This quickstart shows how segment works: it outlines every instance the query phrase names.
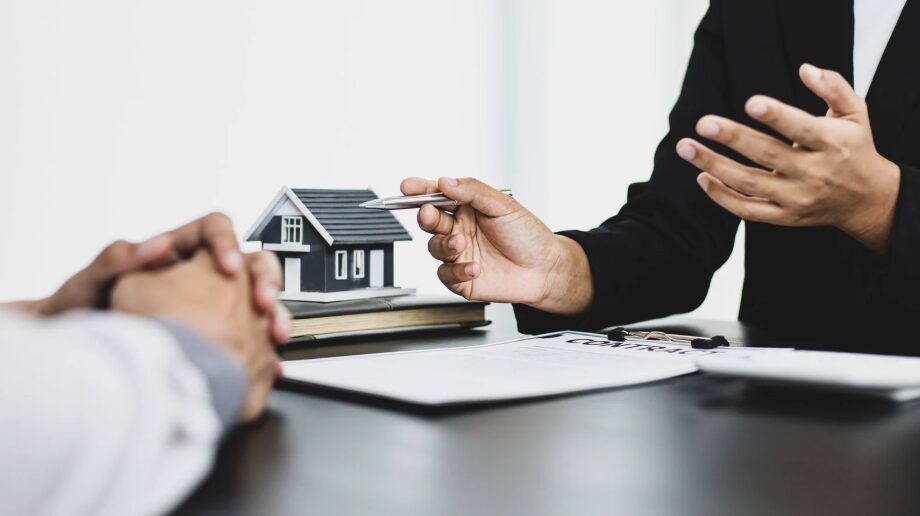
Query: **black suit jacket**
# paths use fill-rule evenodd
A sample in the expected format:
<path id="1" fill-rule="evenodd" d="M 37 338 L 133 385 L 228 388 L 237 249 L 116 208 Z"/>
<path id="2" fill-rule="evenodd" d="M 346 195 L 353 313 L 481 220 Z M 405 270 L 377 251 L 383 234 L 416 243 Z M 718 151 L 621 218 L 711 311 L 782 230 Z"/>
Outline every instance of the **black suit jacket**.
<path id="1" fill-rule="evenodd" d="M 585 248 L 597 291 L 594 303 L 581 318 L 554 317 L 525 306 L 515 306 L 520 330 L 530 333 L 567 328 L 594 329 L 690 311 L 705 299 L 712 275 L 729 258 L 739 220 L 710 200 L 696 184 L 697 170 L 676 155 L 675 146 L 680 137 L 695 136 L 694 125 L 703 114 L 719 114 L 779 136 L 747 116 L 742 106 L 752 94 L 766 94 L 820 116 L 828 107 L 801 83 L 797 70 L 804 61 L 838 71 L 853 82 L 853 3 L 839 0 L 714 0 L 699 26 L 681 93 L 670 115 L 670 130 L 657 149 L 650 181 L 630 186 L 627 202 L 619 213 L 594 230 L 562 232 Z M 834 336 L 823 339 L 834 347 L 877 350 L 876 339 L 862 339 L 869 332 L 882 332 L 891 337 L 920 323 L 920 169 L 920 89 L 920 0 L 908 0 L 872 81 L 867 100 L 876 145 L 880 153 L 901 166 L 901 180 L 890 249 L 884 257 L 876 255 L 842 232 L 830 227 L 792 228 L 746 222 L 746 271 L 739 320 L 783 329 L 791 334 Z M 920 351 L 920 339 L 906 338 L 898 347 Z M 724 147 L 715 147 L 741 161 Z"/>

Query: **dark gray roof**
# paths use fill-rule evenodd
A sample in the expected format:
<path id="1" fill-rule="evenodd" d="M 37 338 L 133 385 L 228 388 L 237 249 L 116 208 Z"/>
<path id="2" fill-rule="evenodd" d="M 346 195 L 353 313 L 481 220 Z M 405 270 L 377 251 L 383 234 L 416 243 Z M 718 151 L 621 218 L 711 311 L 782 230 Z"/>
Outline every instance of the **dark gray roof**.
<path id="1" fill-rule="evenodd" d="M 361 208 L 360 203 L 378 198 L 376 194 L 371 190 L 291 189 L 304 205 L 315 217 L 333 239 L 333 244 L 354 243 L 381 243 L 411 240 L 409 233 L 389 211 Z"/>

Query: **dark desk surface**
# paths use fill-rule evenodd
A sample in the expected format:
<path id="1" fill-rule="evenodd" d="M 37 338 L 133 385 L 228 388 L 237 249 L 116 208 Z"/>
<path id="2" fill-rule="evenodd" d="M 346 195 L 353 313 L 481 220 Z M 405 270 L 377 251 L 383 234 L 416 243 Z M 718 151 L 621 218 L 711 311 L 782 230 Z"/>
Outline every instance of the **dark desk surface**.
<path id="1" fill-rule="evenodd" d="M 275 390 L 267 417 L 228 436 L 212 474 L 177 514 L 250 515 L 326 514 L 473 515 L 477 514 L 776 515 L 920 514 L 920 403 L 894 405 L 855 398 L 768 389 L 695 375 L 649 385 L 538 401 L 443 412 L 412 411 L 375 402 L 312 390 Z M 474 331 L 462 337 L 431 335 L 295 351 L 286 354 L 298 358 L 492 342 L 516 335 L 506 307 L 496 307 L 497 323 L 491 329 Z M 770 338 L 732 323 L 692 321 L 689 329 L 702 334 L 721 333 L 757 346 Z M 672 319 L 655 326 L 672 326 Z"/>

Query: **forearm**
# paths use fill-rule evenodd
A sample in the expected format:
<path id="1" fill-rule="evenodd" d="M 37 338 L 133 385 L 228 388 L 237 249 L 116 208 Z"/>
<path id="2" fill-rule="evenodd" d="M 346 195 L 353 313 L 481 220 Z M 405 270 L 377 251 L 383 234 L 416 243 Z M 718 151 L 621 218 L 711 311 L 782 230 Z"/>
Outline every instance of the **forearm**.
<path id="1" fill-rule="evenodd" d="M 12 495 L 0 497 L 0 514 L 56 513 L 147 514 L 167 512 L 200 480 L 210 467 L 221 433 L 222 427 L 205 372 L 184 353 L 173 332 L 152 321 L 112 314 L 81 313 L 48 321 L 0 312 L 4 361 L 0 366 L 0 408 L 13 424 L 0 431 L 0 462 L 24 466 L 0 482 Z M 237 399 L 235 413 L 243 400 Z"/>

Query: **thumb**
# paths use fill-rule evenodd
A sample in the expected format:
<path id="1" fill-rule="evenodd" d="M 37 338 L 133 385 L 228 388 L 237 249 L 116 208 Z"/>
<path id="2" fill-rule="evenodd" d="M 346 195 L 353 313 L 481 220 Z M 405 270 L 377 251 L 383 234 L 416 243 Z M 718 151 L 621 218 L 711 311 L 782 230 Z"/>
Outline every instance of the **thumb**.
<path id="1" fill-rule="evenodd" d="M 807 63 L 801 66 L 799 71 L 801 80 L 813 92 L 824 100 L 834 116 L 841 117 L 864 115 L 867 111 L 864 101 L 842 75 L 835 71 L 822 69 Z"/>
<path id="2" fill-rule="evenodd" d="M 514 198 L 507 194 L 503 193 L 476 179 L 472 178 L 455 179 L 451 178 L 439 178 L 438 187 L 449 198 L 468 204 L 477 211 L 487 216 L 496 217 L 507 215 L 519 209 L 520 205 Z"/>

